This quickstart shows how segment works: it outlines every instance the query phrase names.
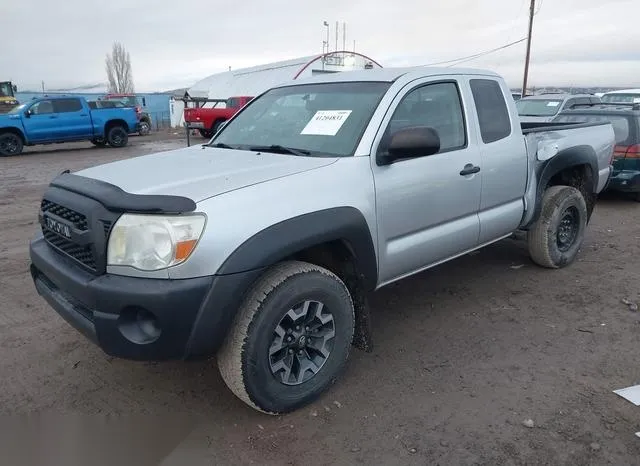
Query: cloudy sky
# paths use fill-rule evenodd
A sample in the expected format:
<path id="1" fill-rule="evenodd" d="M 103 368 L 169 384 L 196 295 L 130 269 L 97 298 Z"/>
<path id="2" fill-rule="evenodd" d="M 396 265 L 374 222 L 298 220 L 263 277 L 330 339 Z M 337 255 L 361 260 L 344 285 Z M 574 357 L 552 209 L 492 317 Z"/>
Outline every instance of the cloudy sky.
<path id="1" fill-rule="evenodd" d="M 324 0 L 320 2 L 285 0 L 242 0 L 234 2 L 219 0 L 150 0 L 20 0 L 3 4 L 2 29 L 4 39 L 0 59 L 0 80 L 11 79 L 22 89 L 39 89 L 42 81 L 50 89 L 106 82 L 103 60 L 113 41 L 121 41 L 131 54 L 135 84 L 138 91 L 164 90 L 189 86 L 199 79 L 216 72 L 319 53 L 326 35 L 323 20 L 331 23 L 331 42 L 335 45 L 335 21 L 346 21 L 348 49 L 356 42 L 356 50 L 375 59 L 384 66 L 421 65 L 463 57 L 502 46 L 526 36 L 529 0 Z M 530 78 L 531 85 L 567 85 L 640 86 L 640 0 L 537 0 L 539 11 L 535 17 Z M 504 50 L 467 62 L 463 66 L 490 68 L 504 75 L 513 87 L 521 85 L 525 46 L 521 43 Z"/>

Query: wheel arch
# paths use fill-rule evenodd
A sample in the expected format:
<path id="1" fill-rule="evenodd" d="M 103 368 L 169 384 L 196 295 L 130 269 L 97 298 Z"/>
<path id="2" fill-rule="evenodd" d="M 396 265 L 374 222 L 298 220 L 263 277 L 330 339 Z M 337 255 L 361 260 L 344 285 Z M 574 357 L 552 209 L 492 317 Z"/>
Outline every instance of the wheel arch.
<path id="1" fill-rule="evenodd" d="M 348 254 L 354 265 L 359 277 L 367 290 L 375 289 L 378 278 L 377 258 L 370 229 L 362 213 L 354 207 L 336 207 L 300 215 L 275 224 L 255 234 L 245 241 L 224 261 L 217 274 L 233 274 L 270 266 L 283 260 L 296 258 L 315 262 L 326 256 L 329 251 L 338 254 Z"/>
<path id="2" fill-rule="evenodd" d="M 593 210 L 597 196 L 596 192 L 597 188 L 598 167 L 597 156 L 594 149 L 589 146 L 575 146 L 560 152 L 546 163 L 537 182 L 535 210 L 533 216 L 522 229 L 528 229 L 539 219 L 542 207 L 542 200 L 545 192 L 550 186 L 563 185 L 572 186 L 580 190 L 584 197 L 587 204 L 589 219 Z"/>
<path id="3" fill-rule="evenodd" d="M 107 134 L 110 129 L 116 126 L 122 126 L 127 132 L 127 134 L 130 130 L 129 126 L 126 122 L 125 120 L 119 119 L 113 119 L 106 122 L 104 128 L 104 137 L 107 137 Z"/>
<path id="4" fill-rule="evenodd" d="M 0 135 L 9 133 L 14 134 L 21 138 L 23 144 L 28 144 L 28 142 L 24 133 L 22 130 L 16 127 L 2 127 L 4 128 L 0 128 Z"/>

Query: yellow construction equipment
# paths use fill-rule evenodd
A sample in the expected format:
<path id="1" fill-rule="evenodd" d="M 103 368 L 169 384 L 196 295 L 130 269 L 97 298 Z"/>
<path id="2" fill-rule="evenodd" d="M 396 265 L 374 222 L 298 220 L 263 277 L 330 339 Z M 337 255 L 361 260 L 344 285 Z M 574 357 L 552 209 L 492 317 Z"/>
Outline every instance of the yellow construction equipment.
<path id="1" fill-rule="evenodd" d="M 17 87 L 10 81 L 0 81 L 0 113 L 6 113 L 14 108 L 19 105 L 18 101 L 15 97 L 15 92 L 17 92 Z"/>

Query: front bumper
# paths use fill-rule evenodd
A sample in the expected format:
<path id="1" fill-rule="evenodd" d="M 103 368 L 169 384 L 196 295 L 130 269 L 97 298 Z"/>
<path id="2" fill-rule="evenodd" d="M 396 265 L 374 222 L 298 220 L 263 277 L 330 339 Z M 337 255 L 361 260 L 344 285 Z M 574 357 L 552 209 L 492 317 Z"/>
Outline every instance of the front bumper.
<path id="1" fill-rule="evenodd" d="M 632 170 L 622 170 L 618 171 L 614 171 L 609 181 L 607 189 L 613 191 L 627 192 L 631 193 L 640 192 L 640 171 Z"/>
<path id="2" fill-rule="evenodd" d="M 69 323 L 108 354 L 115 357 L 137 360 L 162 360 L 209 356 L 215 353 L 224 339 L 228 329 L 246 291 L 261 271 L 257 270 L 238 274 L 202 277 L 180 280 L 148 279 L 105 274 L 97 276 L 85 271 L 70 259 L 58 253 L 40 237 L 30 244 L 31 272 L 37 292 Z"/>

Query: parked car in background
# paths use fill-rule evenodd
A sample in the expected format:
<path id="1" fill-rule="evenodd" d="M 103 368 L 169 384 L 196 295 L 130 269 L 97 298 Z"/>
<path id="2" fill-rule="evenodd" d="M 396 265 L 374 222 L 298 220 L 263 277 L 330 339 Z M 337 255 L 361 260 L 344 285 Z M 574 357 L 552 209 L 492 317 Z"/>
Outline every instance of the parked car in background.
<path id="1" fill-rule="evenodd" d="M 138 96 L 135 94 L 107 94 L 100 100 L 107 101 L 121 101 L 125 106 L 134 108 L 135 109 L 139 124 L 136 131 L 141 135 L 145 135 L 149 133 L 151 129 L 152 121 L 150 114 L 145 111 L 146 103 L 146 98 Z"/>
<path id="2" fill-rule="evenodd" d="M 526 96 L 515 102 L 521 122 L 551 122 L 555 116 L 566 109 L 574 108 L 580 106 L 588 106 L 600 102 L 599 98 L 593 95 L 587 94 L 539 94 L 541 95 Z"/>
<path id="3" fill-rule="evenodd" d="M 622 90 L 611 91 L 604 94 L 601 99 L 603 103 L 614 103 L 631 104 L 640 103 L 640 89 L 628 89 Z"/>
<path id="4" fill-rule="evenodd" d="M 87 140 L 98 146 L 124 147 L 128 142 L 128 134 L 136 130 L 138 122 L 135 111 L 130 108 L 92 108 L 83 97 L 62 96 L 38 98 L 14 108 L 6 114 L 0 115 L 0 156 L 19 155 L 25 146 Z"/>
<path id="5" fill-rule="evenodd" d="M 216 107 L 219 102 L 215 102 L 214 107 L 208 107 L 186 108 L 184 111 L 184 116 L 185 122 L 189 128 L 197 129 L 201 135 L 206 138 L 210 138 L 216 133 L 223 123 L 228 120 L 253 98 L 249 96 L 232 97 L 224 101 L 226 107 Z"/>
<path id="6" fill-rule="evenodd" d="M 531 259 L 540 266 L 555 269 L 571 265 L 580 250 L 597 195 L 608 182 L 615 132 L 607 122 L 539 127 L 521 123 L 505 80 L 492 71 L 418 67 L 376 69 L 311 77 L 270 89 L 246 105 L 206 144 L 124 160 L 57 176 L 44 194 L 39 213 L 41 230 L 30 244 L 31 272 L 36 289 L 58 313 L 111 356 L 140 360 L 218 356 L 218 367 L 227 386 L 250 407 L 272 414 L 288 412 L 309 404 L 329 388 L 344 369 L 352 344 L 367 349 L 370 343 L 367 293 L 525 230 Z"/>
<path id="7" fill-rule="evenodd" d="M 556 117 L 553 122 L 575 123 L 588 122 L 610 122 L 614 130 L 616 142 L 614 154 L 613 171 L 607 190 L 626 192 L 631 194 L 640 203 L 640 103 L 627 105 L 621 104 L 606 104 L 596 105 L 589 108 L 583 108 L 566 111 Z"/>

